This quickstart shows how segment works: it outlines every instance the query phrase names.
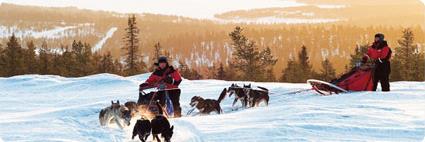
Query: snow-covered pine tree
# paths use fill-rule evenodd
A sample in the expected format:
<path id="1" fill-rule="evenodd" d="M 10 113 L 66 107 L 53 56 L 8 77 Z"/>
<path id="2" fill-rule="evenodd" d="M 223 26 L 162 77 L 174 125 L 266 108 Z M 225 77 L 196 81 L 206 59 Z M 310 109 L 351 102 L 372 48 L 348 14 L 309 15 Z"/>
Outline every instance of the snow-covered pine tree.
<path id="1" fill-rule="evenodd" d="M 139 39 L 138 37 L 139 33 L 139 29 L 137 28 L 136 21 L 136 17 L 134 14 L 128 18 L 128 26 L 125 30 L 126 34 L 124 38 L 125 42 L 125 45 L 121 48 L 124 50 L 125 56 L 124 62 L 126 63 L 124 71 L 126 75 L 133 75 L 138 74 L 144 72 L 146 68 L 146 64 L 142 61 L 142 57 L 139 53 Z"/>

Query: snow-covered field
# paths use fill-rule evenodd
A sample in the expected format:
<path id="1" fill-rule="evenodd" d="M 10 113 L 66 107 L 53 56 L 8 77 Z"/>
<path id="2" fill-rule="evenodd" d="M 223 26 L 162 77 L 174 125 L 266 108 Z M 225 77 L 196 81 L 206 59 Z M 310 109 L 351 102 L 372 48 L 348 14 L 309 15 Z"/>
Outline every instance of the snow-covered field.
<path id="1" fill-rule="evenodd" d="M 231 103 L 233 99 L 227 98 L 221 103 L 225 113 L 221 115 L 197 116 L 188 116 L 171 120 L 175 131 L 172 141 L 180 142 L 195 141 L 215 141 L 219 142 L 228 141 L 351 141 L 387 141 L 408 142 L 423 141 L 425 133 L 425 82 L 396 82 L 391 84 L 393 91 L 389 93 L 375 92 L 364 92 L 327 96 L 319 96 L 310 91 L 292 95 L 284 94 L 296 90 L 310 88 L 305 84 L 273 83 L 253 83 L 253 85 L 265 86 L 272 91 L 270 106 L 235 111 L 231 111 Z M 103 128 L 98 125 L 98 114 L 100 109 L 109 105 L 111 100 L 130 101 L 137 101 L 138 84 L 147 78 L 147 74 L 129 77 L 124 77 L 108 74 L 96 75 L 78 78 L 66 78 L 57 76 L 41 75 L 25 75 L 6 78 L 0 78 L 0 141 L 126 141 L 130 141 L 131 127 L 121 130 L 117 128 Z M 182 91 L 181 100 L 184 115 L 189 109 L 189 101 L 192 96 L 199 95 L 205 98 L 217 98 L 222 89 L 229 86 L 232 82 L 213 80 L 198 80 L 194 81 L 184 80 L 181 85 Z"/>

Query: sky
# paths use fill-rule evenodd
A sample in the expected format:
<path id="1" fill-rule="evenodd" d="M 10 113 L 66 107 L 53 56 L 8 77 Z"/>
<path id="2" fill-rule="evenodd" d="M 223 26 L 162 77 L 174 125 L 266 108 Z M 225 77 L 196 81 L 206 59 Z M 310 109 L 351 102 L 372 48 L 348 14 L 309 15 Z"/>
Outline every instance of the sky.
<path id="1" fill-rule="evenodd" d="M 236 10 L 243 10 L 260 8 L 279 7 L 284 7 L 301 6 L 306 4 L 293 1 L 294 0 L 136 0 L 87 0 L 0 0 L 0 3 L 4 2 L 25 5 L 47 6 L 58 7 L 72 6 L 84 9 L 101 10 L 112 11 L 124 13 L 149 13 L 169 15 L 175 15 L 195 18 L 206 19 L 214 18 L 215 14 Z"/>

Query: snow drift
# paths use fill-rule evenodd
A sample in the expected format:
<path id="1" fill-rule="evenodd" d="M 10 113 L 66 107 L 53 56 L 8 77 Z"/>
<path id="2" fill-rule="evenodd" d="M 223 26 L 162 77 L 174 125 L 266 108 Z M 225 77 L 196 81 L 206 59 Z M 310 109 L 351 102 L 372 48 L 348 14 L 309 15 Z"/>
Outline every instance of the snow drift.
<path id="1" fill-rule="evenodd" d="M 223 115 L 194 116 L 172 119 L 171 123 L 175 126 L 175 131 L 172 141 L 264 141 L 403 141 L 403 142 L 424 140 L 425 130 L 425 82 L 397 82 L 391 83 L 393 91 L 388 93 L 378 92 L 362 92 L 329 96 L 318 96 L 312 91 L 295 94 L 284 94 L 291 91 L 310 88 L 308 84 L 272 83 L 253 83 L 253 85 L 264 86 L 271 90 L 269 106 L 231 111 L 231 103 L 234 99 L 226 98 L 221 104 L 224 111 Z M 67 78 L 49 75 L 25 75 L 6 78 L 0 78 L 0 141 L 130 141 L 132 127 L 121 130 L 117 128 L 101 128 L 98 119 L 99 110 L 109 105 L 111 100 L 119 100 L 123 102 L 131 100 L 136 101 L 137 97 L 138 84 L 147 78 L 148 74 L 129 77 L 124 77 L 108 74 L 99 74 L 90 76 L 77 78 Z M 218 98 L 219 94 L 224 87 L 228 87 L 232 82 L 216 80 L 184 80 L 181 85 L 182 90 L 181 101 L 184 115 L 190 109 L 189 102 L 192 96 L 197 95 L 207 98 Z"/>

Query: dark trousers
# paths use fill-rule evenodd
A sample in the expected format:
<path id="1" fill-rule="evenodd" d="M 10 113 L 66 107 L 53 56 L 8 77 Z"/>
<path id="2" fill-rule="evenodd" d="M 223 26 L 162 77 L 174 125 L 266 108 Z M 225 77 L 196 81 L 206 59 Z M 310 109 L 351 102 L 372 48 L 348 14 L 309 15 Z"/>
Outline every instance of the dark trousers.
<path id="1" fill-rule="evenodd" d="M 166 90 L 168 93 L 170 99 L 173 104 L 174 112 L 174 117 L 181 117 L 181 113 L 180 100 L 180 96 L 181 90 L 179 89 L 175 89 L 173 90 Z M 159 103 L 163 106 L 165 106 L 165 99 L 166 99 L 165 95 L 165 91 L 158 91 L 157 96 L 158 101 L 159 99 Z"/>
<path id="2" fill-rule="evenodd" d="M 373 91 L 376 91 L 378 83 L 378 81 L 381 85 L 382 91 L 390 91 L 389 77 L 391 70 L 390 66 L 390 62 L 388 61 L 383 61 L 383 63 L 379 62 L 377 62 L 375 68 L 373 76 Z"/>

